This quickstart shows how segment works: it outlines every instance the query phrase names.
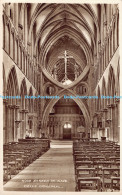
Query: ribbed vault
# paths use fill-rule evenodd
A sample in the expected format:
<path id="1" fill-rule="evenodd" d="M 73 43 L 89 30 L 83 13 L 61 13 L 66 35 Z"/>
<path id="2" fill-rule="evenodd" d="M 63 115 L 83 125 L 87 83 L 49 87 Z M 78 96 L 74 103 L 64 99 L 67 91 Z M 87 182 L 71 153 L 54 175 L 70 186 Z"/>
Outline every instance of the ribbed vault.
<path id="1" fill-rule="evenodd" d="M 99 20 L 98 15 L 99 9 L 99 5 L 79 4 L 28 4 L 31 8 L 29 27 L 29 37 L 31 41 L 32 33 L 35 38 L 33 44 L 35 49 L 35 53 L 39 52 L 40 66 L 47 70 L 48 73 L 55 79 L 60 82 L 61 82 L 64 77 L 65 68 L 65 64 L 63 59 L 58 58 L 63 55 L 66 50 L 68 56 L 73 56 L 73 58 L 67 60 L 67 77 L 72 81 L 76 80 L 83 71 L 86 65 L 91 65 L 95 54 L 96 54 L 97 45 L 96 42 L 99 30 L 98 21 Z"/>

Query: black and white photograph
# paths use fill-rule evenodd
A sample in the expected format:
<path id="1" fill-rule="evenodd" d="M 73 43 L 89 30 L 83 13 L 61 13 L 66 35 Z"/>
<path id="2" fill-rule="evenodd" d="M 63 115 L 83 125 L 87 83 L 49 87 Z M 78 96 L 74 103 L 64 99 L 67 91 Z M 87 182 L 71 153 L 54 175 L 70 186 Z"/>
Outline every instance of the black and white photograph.
<path id="1" fill-rule="evenodd" d="M 101 1 L 74 1 L 68 2 L 62 1 L 52 2 L 40 1 L 36 2 L 12 1 L 7 2 L 1 1 L 1 45 L 2 49 L 1 66 L 1 78 L 2 80 L 0 97 L 2 117 L 2 158 L 2 183 L 3 193 L 16 192 L 17 195 L 20 192 L 32 194 L 36 192 L 43 194 L 46 192 L 72 192 L 76 193 L 93 192 L 111 192 L 121 194 L 120 179 L 120 143 L 121 139 L 120 132 L 121 114 L 120 103 L 122 97 L 120 87 L 121 80 L 120 67 L 120 35 L 122 23 L 120 23 L 121 8 L 121 1 L 117 0 L 104 3 Z"/>

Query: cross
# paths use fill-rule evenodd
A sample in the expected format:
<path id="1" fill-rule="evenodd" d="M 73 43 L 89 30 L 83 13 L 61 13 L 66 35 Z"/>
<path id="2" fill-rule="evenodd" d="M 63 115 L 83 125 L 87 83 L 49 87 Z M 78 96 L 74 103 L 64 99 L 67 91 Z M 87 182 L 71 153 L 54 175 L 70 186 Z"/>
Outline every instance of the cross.
<path id="1" fill-rule="evenodd" d="M 64 59 L 65 65 L 65 75 L 64 80 L 66 81 L 68 79 L 67 76 L 67 59 L 69 58 L 73 58 L 73 56 L 67 56 L 67 53 L 65 49 L 64 56 L 60 56 L 57 58 Z"/>

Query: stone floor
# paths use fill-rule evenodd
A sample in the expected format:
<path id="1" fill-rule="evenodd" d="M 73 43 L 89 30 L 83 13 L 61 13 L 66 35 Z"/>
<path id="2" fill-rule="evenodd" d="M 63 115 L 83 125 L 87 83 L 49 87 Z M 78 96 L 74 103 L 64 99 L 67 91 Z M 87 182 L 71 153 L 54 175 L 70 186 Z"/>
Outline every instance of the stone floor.
<path id="1" fill-rule="evenodd" d="M 51 148 L 43 155 L 23 170 L 17 175 L 4 185 L 4 190 L 7 191 L 58 191 L 67 191 L 74 192 L 75 190 L 75 180 L 74 169 L 72 151 L 72 141 L 61 141 L 53 140 L 51 143 Z"/>

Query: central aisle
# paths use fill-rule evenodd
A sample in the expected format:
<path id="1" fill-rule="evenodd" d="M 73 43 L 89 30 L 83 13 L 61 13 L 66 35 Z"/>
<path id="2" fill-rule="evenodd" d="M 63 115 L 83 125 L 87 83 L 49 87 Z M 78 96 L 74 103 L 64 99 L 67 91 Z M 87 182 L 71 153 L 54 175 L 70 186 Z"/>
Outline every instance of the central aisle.
<path id="1" fill-rule="evenodd" d="M 75 179 L 74 168 L 72 152 L 72 141 L 58 141 L 56 140 L 51 142 L 51 148 L 43 155 L 42 156 L 27 167 L 12 179 L 4 185 L 4 190 L 9 191 L 69 191 L 74 192 L 75 190 Z"/>

